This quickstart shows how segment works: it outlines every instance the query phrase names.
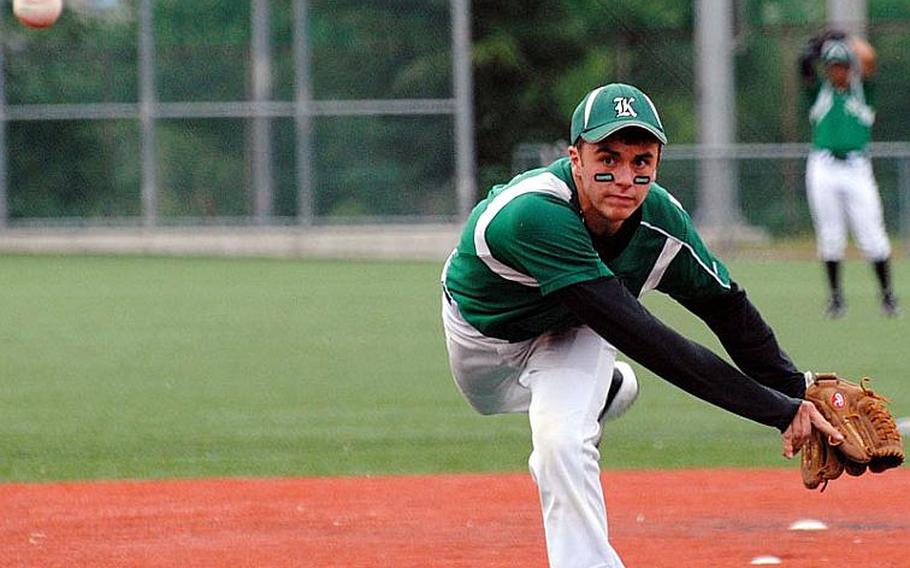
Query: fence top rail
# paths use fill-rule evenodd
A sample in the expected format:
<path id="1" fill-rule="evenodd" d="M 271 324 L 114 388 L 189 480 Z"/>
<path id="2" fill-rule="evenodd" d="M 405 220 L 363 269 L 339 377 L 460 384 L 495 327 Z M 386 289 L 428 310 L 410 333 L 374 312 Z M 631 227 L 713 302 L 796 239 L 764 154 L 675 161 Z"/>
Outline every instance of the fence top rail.
<path id="1" fill-rule="evenodd" d="M 152 118 L 169 119 L 194 118 L 233 118 L 313 116 L 359 116 L 452 114 L 456 111 L 454 99 L 389 99 L 384 100 L 313 100 L 294 102 L 278 101 L 117 103 L 37 104 L 21 104 L 0 106 L 0 120 L 12 121 L 67 120 L 108 120 L 139 119 L 145 110 Z M 692 144 L 669 145 L 661 154 L 664 160 L 728 159 L 804 159 L 813 148 L 808 143 L 740 143 L 720 146 Z M 910 141 L 883 141 L 870 143 L 869 156 L 875 158 L 910 158 Z"/>
<path id="2" fill-rule="evenodd" d="M 670 145 L 662 153 L 662 159 L 673 160 L 721 159 L 772 159 L 789 158 L 794 159 L 807 157 L 812 148 L 811 144 L 801 143 L 744 143 L 718 146 L 691 144 Z M 910 158 L 910 142 L 904 141 L 872 142 L 869 147 L 869 156 L 875 158 Z"/>
<path id="3" fill-rule="evenodd" d="M 456 108 L 454 99 L 389 99 L 385 100 L 331 100 L 288 102 L 284 101 L 196 102 L 111 103 L 57 104 L 25 104 L 5 106 L 0 118 L 11 121 L 69 120 L 138 119 L 145 108 L 152 117 L 166 119 L 195 118 L 290 117 L 300 115 L 323 116 L 352 116 L 453 114 Z"/>

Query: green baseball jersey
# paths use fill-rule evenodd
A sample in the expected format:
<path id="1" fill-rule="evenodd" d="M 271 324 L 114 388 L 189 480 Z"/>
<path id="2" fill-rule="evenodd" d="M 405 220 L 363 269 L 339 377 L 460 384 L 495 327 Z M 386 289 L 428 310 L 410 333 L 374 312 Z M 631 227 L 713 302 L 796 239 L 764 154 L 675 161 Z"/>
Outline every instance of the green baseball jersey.
<path id="1" fill-rule="evenodd" d="M 547 331 L 561 329 L 580 324 L 564 305 L 550 297 L 550 293 L 573 284 L 615 275 L 636 297 L 656 288 L 679 299 L 703 298 L 729 291 L 730 281 L 726 267 L 712 255 L 696 232 L 689 216 L 671 194 L 657 184 L 652 184 L 649 194 L 636 214 L 639 221 L 627 243 L 617 252 L 612 252 L 588 232 L 581 215 L 569 160 L 564 157 L 549 166 L 521 174 L 506 184 L 495 186 L 470 214 L 457 245 L 444 270 L 444 286 L 466 320 L 485 335 L 513 341 L 525 340 Z"/>
<path id="2" fill-rule="evenodd" d="M 812 143 L 815 148 L 829 150 L 836 153 L 864 150 L 871 138 L 871 129 L 875 119 L 875 113 L 870 103 L 872 92 L 871 85 L 854 79 L 849 88 L 842 90 L 834 88 L 830 81 L 819 81 L 809 93 L 813 102 L 808 115 L 812 126 Z"/>

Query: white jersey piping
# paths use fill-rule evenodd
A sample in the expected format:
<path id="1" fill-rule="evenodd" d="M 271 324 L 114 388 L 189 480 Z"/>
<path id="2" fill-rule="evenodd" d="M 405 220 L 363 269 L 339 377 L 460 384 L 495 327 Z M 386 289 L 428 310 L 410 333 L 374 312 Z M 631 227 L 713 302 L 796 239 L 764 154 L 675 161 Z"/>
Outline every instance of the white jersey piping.
<path id="1" fill-rule="evenodd" d="M 720 285 L 726 289 L 730 288 L 729 284 L 724 282 L 716 272 L 716 267 L 713 269 L 708 267 L 695 251 L 690 244 L 675 237 L 663 229 L 649 223 L 642 221 L 640 225 L 650 229 L 663 235 L 669 240 L 673 240 L 677 242 L 683 247 L 685 247 L 701 267 L 717 281 Z M 655 285 L 659 284 L 659 280 Z"/>
<path id="2" fill-rule="evenodd" d="M 568 202 L 571 200 L 571 191 L 567 185 L 555 175 L 549 172 L 544 172 L 521 181 L 512 186 L 505 189 L 490 202 L 485 210 L 478 218 L 474 232 L 474 242 L 476 255 L 495 273 L 502 278 L 532 287 L 540 287 L 539 282 L 533 277 L 518 271 L 494 258 L 487 243 L 485 234 L 489 225 L 498 213 L 515 198 L 528 193 L 539 192 L 554 195 Z"/>
<path id="3" fill-rule="evenodd" d="M 660 254 L 639 293 L 639 298 L 641 298 L 648 292 L 656 288 L 659 284 L 665 272 L 682 247 L 681 241 L 671 238 L 667 238 Z"/>

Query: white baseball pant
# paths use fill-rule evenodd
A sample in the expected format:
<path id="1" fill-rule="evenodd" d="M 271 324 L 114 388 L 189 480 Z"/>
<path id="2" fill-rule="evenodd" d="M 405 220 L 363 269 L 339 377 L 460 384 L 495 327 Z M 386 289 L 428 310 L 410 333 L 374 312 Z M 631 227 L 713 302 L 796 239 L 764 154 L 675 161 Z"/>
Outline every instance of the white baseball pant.
<path id="1" fill-rule="evenodd" d="M 539 490 L 550 568 L 623 568 L 622 562 L 608 540 L 607 516 L 600 476 L 598 443 L 602 431 L 597 418 L 604 405 L 612 378 L 616 350 L 587 326 L 577 327 L 558 333 L 548 333 L 530 340 L 514 343 L 484 336 L 464 320 L 455 305 L 443 297 L 443 319 L 451 370 L 457 386 L 471 405 L 482 414 L 528 412 L 533 447 L 529 462 L 530 470 Z"/>
<path id="2" fill-rule="evenodd" d="M 818 256 L 824 261 L 835 261 L 842 260 L 846 246 L 848 225 L 863 256 L 873 262 L 888 259 L 891 250 L 883 219 L 881 201 L 870 160 L 861 154 L 851 154 L 846 160 L 837 160 L 827 151 L 814 151 L 808 156 L 806 178 L 808 200 L 815 229 Z"/>

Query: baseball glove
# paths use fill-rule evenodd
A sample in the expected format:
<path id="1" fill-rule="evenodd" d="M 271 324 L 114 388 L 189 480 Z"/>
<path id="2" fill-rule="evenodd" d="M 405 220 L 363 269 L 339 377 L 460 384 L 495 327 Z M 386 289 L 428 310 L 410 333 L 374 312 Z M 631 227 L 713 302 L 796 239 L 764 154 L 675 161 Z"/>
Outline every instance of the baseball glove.
<path id="1" fill-rule="evenodd" d="M 809 489 L 814 489 L 823 483 L 823 492 L 828 482 L 841 476 L 845 469 L 845 464 L 838 451 L 828 443 L 824 434 L 813 427 L 810 437 L 804 445 L 801 451 L 801 473 L 804 486 Z"/>
<path id="2" fill-rule="evenodd" d="M 804 484 L 808 489 L 814 489 L 820 485 L 838 477 L 845 471 L 850 475 L 857 476 L 864 474 L 867 470 L 878 473 L 901 465 L 905 461 L 900 432 L 893 417 L 886 406 L 887 400 L 867 387 L 868 377 L 863 378 L 858 384 L 840 378 L 834 373 L 810 374 L 810 383 L 806 391 L 805 399 L 813 402 L 820 412 L 845 438 L 843 442 L 834 443 L 814 428 L 809 440 L 804 446 L 801 461 L 801 472 Z"/>

